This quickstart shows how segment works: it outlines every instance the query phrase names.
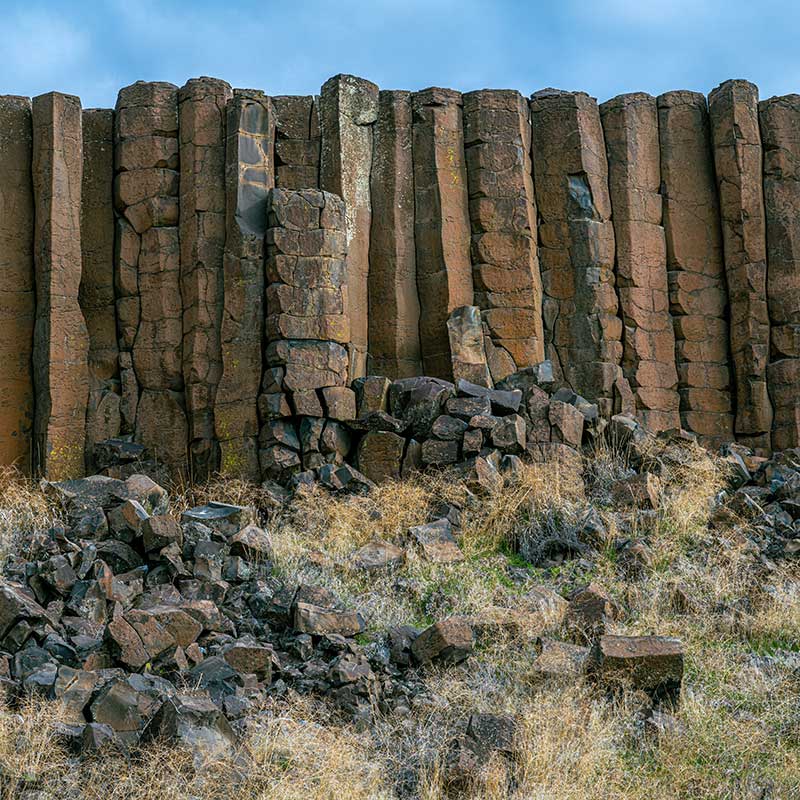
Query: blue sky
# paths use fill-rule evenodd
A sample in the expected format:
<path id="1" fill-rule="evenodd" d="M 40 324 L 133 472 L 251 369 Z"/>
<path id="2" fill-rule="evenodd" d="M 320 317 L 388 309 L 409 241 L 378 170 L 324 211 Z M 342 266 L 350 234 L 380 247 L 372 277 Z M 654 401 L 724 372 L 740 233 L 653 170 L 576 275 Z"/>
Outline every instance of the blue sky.
<path id="1" fill-rule="evenodd" d="M 728 77 L 747 78 L 759 85 L 762 97 L 800 91 L 800 3 L 771 0 L 565 0 L 550 2 L 451 0 L 184 0 L 60 0 L 0 0 L 3 46 L 0 55 L 0 93 L 34 95 L 54 89 L 80 95 L 85 107 L 114 105 L 118 89 L 138 79 L 171 81 L 179 85 L 192 76 L 207 75 L 223 78 L 238 87 L 260 88 L 271 94 L 315 93 L 327 77 L 343 71 L 369 78 L 384 88 L 419 89 L 433 84 L 464 90 L 479 88 L 516 88 L 526 94 L 546 86 L 587 91 L 602 101 L 622 92 L 642 90 L 653 94 L 684 87 L 706 92 Z"/>

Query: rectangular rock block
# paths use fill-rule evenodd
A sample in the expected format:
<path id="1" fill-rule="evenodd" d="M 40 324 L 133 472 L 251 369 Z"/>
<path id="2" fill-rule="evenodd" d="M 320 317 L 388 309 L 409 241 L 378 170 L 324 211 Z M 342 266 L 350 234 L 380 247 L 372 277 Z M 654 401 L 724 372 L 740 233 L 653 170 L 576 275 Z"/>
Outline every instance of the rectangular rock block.
<path id="1" fill-rule="evenodd" d="M 380 91 L 378 99 L 378 112 L 373 134 L 373 153 L 370 187 L 372 213 L 369 256 L 369 372 L 396 379 L 421 374 L 422 368 L 419 331 L 420 305 L 417 290 L 416 257 L 414 239 L 414 182 L 412 144 L 412 114 L 411 93 L 402 91 Z"/>
<path id="2" fill-rule="evenodd" d="M 314 189 L 319 188 L 320 141 L 318 99 L 313 96 L 277 96 L 272 99 L 276 117 L 275 154 L 275 186 L 290 189 Z"/>
<path id="3" fill-rule="evenodd" d="M 370 230 L 372 215 L 370 181 L 373 153 L 373 127 L 378 115 L 378 87 L 369 81 L 350 75 L 337 75 L 323 84 L 319 102 L 321 144 L 320 163 L 320 189 L 341 196 L 345 204 L 348 283 L 351 300 L 351 378 L 365 376 L 368 347 L 369 273 Z"/>
<path id="4" fill-rule="evenodd" d="M 36 293 L 36 316 L 33 353 L 33 371 L 36 400 L 34 432 L 34 460 L 36 471 L 52 481 L 80 477 L 84 472 L 85 426 L 89 382 L 88 365 L 89 337 L 78 299 L 81 277 L 81 192 L 83 161 L 81 105 L 78 97 L 50 92 L 33 99 L 33 153 L 32 168 L 35 208 L 34 253 Z"/>
<path id="5" fill-rule="evenodd" d="M 675 363 L 675 341 L 669 306 L 665 235 L 662 223 L 661 173 L 656 99 L 649 95 L 638 93 L 618 96 L 600 106 L 609 171 L 609 186 L 616 247 L 616 279 L 623 325 L 623 372 L 634 394 L 637 415 L 652 432 L 680 427 L 677 369 Z"/>
<path id="6" fill-rule="evenodd" d="M 0 362 L 4 366 L 0 372 L 0 465 L 15 464 L 26 472 L 31 472 L 31 442 L 34 420 L 34 389 L 32 367 L 35 313 L 34 248 L 34 203 L 32 177 L 32 125 L 31 102 L 29 98 L 3 95 L 0 99 Z"/>
<path id="7" fill-rule="evenodd" d="M 577 392 L 598 403 L 602 415 L 609 418 L 629 391 L 620 367 L 622 352 L 622 322 L 617 316 L 618 308 L 614 271 L 615 241 L 608 185 L 608 167 L 599 111 L 595 100 L 585 94 L 546 89 L 532 95 L 531 104 L 535 190 L 540 219 L 539 234 L 546 355 L 552 361 L 556 379 L 567 383 Z"/>
<path id="8" fill-rule="evenodd" d="M 424 374 L 445 379 L 453 377 L 446 322 L 451 312 L 461 306 L 473 305 L 473 282 L 470 255 L 470 239 L 471 235 L 462 114 L 462 95 L 451 89 L 431 88 L 412 94 L 415 216 L 415 243 L 418 293 L 420 304 L 420 341 Z"/>
<path id="9" fill-rule="evenodd" d="M 267 219 L 267 195 L 274 183 L 275 114 L 271 100 L 261 92 L 236 89 L 227 107 L 225 184 L 226 196 L 226 235 L 224 255 L 224 304 L 221 325 L 222 372 L 215 399 L 215 434 L 220 446 L 220 470 L 224 475 L 259 481 L 258 443 L 259 425 L 257 407 L 263 360 L 264 312 L 264 241 Z"/>
<path id="10" fill-rule="evenodd" d="M 685 371 L 681 365 L 698 363 L 729 369 L 729 333 L 725 310 L 728 301 L 723 264 L 722 237 L 706 102 L 704 95 L 687 91 L 673 91 L 657 97 L 661 164 L 662 188 L 671 310 L 676 338 L 676 362 L 678 366 L 682 426 L 696 433 L 702 443 L 715 447 L 733 439 L 733 415 L 728 411 L 703 407 L 701 399 L 707 395 L 689 390 L 708 388 L 703 382 L 684 383 L 683 377 L 702 378 L 703 370 Z M 730 386 L 722 386 L 719 391 L 730 394 Z"/>
<path id="11" fill-rule="evenodd" d="M 767 304 L 767 272 L 766 225 L 762 184 L 763 157 L 758 115 L 758 88 L 747 81 L 733 80 L 722 84 L 709 94 L 709 109 L 720 210 L 725 270 L 728 285 L 730 346 L 734 378 L 736 406 L 735 430 L 737 437 L 752 446 L 769 450 L 773 413 L 767 389 L 767 366 L 769 358 L 770 326 Z"/>

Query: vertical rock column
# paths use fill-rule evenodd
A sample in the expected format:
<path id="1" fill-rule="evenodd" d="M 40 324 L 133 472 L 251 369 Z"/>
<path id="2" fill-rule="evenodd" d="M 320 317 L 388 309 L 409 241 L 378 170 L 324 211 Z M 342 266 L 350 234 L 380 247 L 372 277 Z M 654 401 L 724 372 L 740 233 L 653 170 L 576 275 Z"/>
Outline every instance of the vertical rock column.
<path id="1" fill-rule="evenodd" d="M 701 441 L 713 447 L 733 439 L 733 416 L 731 412 L 728 323 L 726 317 L 727 295 L 723 270 L 720 221 L 705 96 L 684 90 L 661 94 L 657 99 L 661 153 L 662 188 L 671 310 L 675 332 L 682 426 L 697 434 Z"/>
<path id="2" fill-rule="evenodd" d="M 224 257 L 224 306 L 221 327 L 221 346 L 223 370 L 217 391 L 215 409 L 215 429 L 220 448 L 220 470 L 224 475 L 259 481 L 257 400 L 262 374 L 264 325 L 264 238 L 267 220 L 266 199 L 274 180 L 274 150 L 275 118 L 271 101 L 261 92 L 236 89 L 227 109 L 225 186 L 226 190 L 226 235 Z"/>
<path id="3" fill-rule="evenodd" d="M 609 187 L 616 246 L 616 281 L 624 327 L 622 369 L 634 393 L 637 415 L 652 432 L 680 427 L 678 381 L 675 359 L 675 340 L 669 305 L 665 234 L 662 225 L 662 201 L 657 107 L 655 97 L 638 93 L 618 96 L 600 106 L 609 170 Z"/>
<path id="4" fill-rule="evenodd" d="M 115 245 L 117 316 L 122 403 L 121 414 L 123 431 L 134 434 L 136 439 L 176 474 L 187 472 L 187 432 L 182 365 L 182 307 L 180 285 L 180 250 L 178 226 L 179 173 L 177 87 L 171 84 L 138 82 L 119 91 L 115 117 L 115 206 L 118 214 Z"/>
<path id="5" fill-rule="evenodd" d="M 276 119 L 275 150 L 275 186 L 290 189 L 319 188 L 320 135 L 319 130 L 319 115 L 317 99 L 313 96 L 277 96 L 272 98 Z"/>
<path id="6" fill-rule="evenodd" d="M 735 432 L 738 439 L 751 446 L 769 450 L 772 419 L 772 408 L 767 388 L 767 366 L 769 358 L 769 317 L 767 307 L 766 227 L 762 186 L 762 151 L 758 117 L 758 88 L 745 80 L 726 81 L 709 94 L 709 107 L 721 220 L 725 270 L 727 278 L 731 356 L 734 372 L 736 405 Z"/>
<path id="7" fill-rule="evenodd" d="M 275 188 L 268 194 L 268 215 L 266 272 L 267 336 L 266 365 L 259 408 L 261 422 L 260 459 L 263 475 L 268 478 L 277 477 L 300 465 L 298 432 L 283 417 L 329 417 L 342 420 L 355 418 L 355 394 L 348 386 L 348 374 L 350 329 L 346 258 L 345 212 L 343 201 L 335 195 L 314 190 L 293 191 Z"/>
<path id="8" fill-rule="evenodd" d="M 470 256 L 470 226 L 462 116 L 462 95 L 450 89 L 431 88 L 412 94 L 415 213 L 415 240 L 418 292 L 420 303 L 420 340 L 424 374 L 445 379 L 453 377 L 447 323 L 450 313 L 458 307 L 473 305 L 473 283 Z"/>
<path id="9" fill-rule="evenodd" d="M 222 373 L 221 332 L 223 297 L 223 255 L 225 240 L 225 126 L 226 105 L 232 94 L 230 86 L 223 81 L 210 78 L 191 79 L 178 93 L 180 142 L 180 280 L 183 303 L 183 368 L 189 431 L 190 472 L 195 480 L 205 480 L 218 469 L 219 452 L 215 437 L 214 408 L 217 386 Z"/>
<path id="10" fill-rule="evenodd" d="M 345 202 L 346 219 L 348 287 L 350 299 L 351 337 L 351 357 L 350 378 L 354 379 L 366 375 L 369 326 L 369 270 L 370 230 L 372 215 L 370 189 L 370 180 L 373 152 L 373 126 L 378 116 L 378 87 L 369 81 L 349 75 L 336 75 L 323 85 L 320 98 L 320 124 L 321 144 L 320 167 L 320 189 L 340 196 Z"/>
<path id="11" fill-rule="evenodd" d="M 374 127 L 373 157 L 370 184 L 372 215 L 369 256 L 369 372 L 395 379 L 420 375 L 422 371 L 419 334 L 420 306 L 417 290 L 416 261 L 414 238 L 414 185 L 412 143 L 412 110 L 410 93 L 403 91 L 380 91 L 377 120 Z"/>
<path id="12" fill-rule="evenodd" d="M 547 357 L 552 360 L 556 378 L 597 403 L 603 416 L 609 417 L 618 405 L 626 406 L 630 390 L 620 371 L 622 323 L 619 317 L 614 272 L 615 244 L 608 187 L 608 169 L 600 117 L 596 101 L 585 94 L 547 89 L 534 94 L 531 99 L 534 179 L 537 203 L 540 217 L 539 252 L 544 297 L 543 308 Z"/>
<path id="13" fill-rule="evenodd" d="M 34 253 L 36 293 L 36 314 L 33 356 L 33 371 L 35 392 L 34 461 L 38 472 L 53 481 L 81 476 L 84 471 L 85 425 L 88 394 L 88 333 L 78 299 L 81 276 L 81 236 L 82 130 L 80 101 L 77 97 L 50 92 L 33 99 L 33 152 L 32 167 L 35 209 Z"/>
<path id="14" fill-rule="evenodd" d="M 490 343 L 488 357 L 493 380 L 498 381 L 522 368 L 541 362 L 545 358 L 542 316 L 542 293 L 536 237 L 536 210 L 531 168 L 531 130 L 529 105 L 518 92 L 507 90 L 484 90 L 464 94 L 464 130 L 469 198 L 475 304 L 482 309 L 482 318 L 488 327 Z"/>
<path id="15" fill-rule="evenodd" d="M 777 450 L 800 446 L 800 95 L 792 94 L 759 102 L 760 127 L 764 151 L 763 180 L 767 241 L 767 286 L 771 348 L 767 376 L 774 412 L 772 447 Z"/>
<path id="16" fill-rule="evenodd" d="M 114 159 L 113 148 L 114 112 L 110 109 L 91 109 L 83 111 L 83 169 L 81 218 L 82 273 L 79 296 L 80 305 L 88 328 L 89 342 L 88 364 L 89 372 L 89 396 L 86 420 L 86 472 L 93 472 L 93 448 L 95 443 L 119 435 L 120 429 L 119 356 L 115 307 L 114 274 L 114 236 L 115 224 L 113 202 Z"/>
<path id="17" fill-rule="evenodd" d="M 15 464 L 27 472 L 31 467 L 31 441 L 34 411 L 34 394 L 32 370 L 32 357 L 35 308 L 34 261 L 33 257 L 34 207 L 31 165 L 32 159 L 32 124 L 30 99 L 3 95 L 0 99 L 0 365 L 0 465 Z"/>

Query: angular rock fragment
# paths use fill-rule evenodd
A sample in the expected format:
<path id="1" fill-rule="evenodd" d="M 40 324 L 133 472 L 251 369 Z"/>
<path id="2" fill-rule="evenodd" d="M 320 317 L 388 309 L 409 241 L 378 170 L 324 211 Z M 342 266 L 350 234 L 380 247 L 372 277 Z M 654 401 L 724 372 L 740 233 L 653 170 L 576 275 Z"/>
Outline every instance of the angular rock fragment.
<path id="1" fill-rule="evenodd" d="M 680 427 L 677 370 L 675 364 L 675 337 L 670 315 L 665 234 L 662 225 L 661 177 L 656 99 L 649 95 L 637 93 L 616 97 L 600 106 L 609 170 L 609 187 L 616 246 L 616 278 L 623 324 L 623 372 L 634 394 L 637 414 L 652 432 Z"/>
<path id="2" fill-rule="evenodd" d="M 88 356 L 89 344 L 86 325 L 79 303 L 82 258 L 81 243 L 80 203 L 82 179 L 82 124 L 80 100 L 73 96 L 51 93 L 33 99 L 33 151 L 32 168 L 35 211 L 34 252 L 36 294 L 36 316 L 33 353 L 33 374 L 36 399 L 34 430 L 34 458 L 37 472 L 56 480 L 79 476 L 84 473 L 85 423 L 89 387 Z"/>
<path id="3" fill-rule="evenodd" d="M 415 660 L 422 665 L 434 661 L 444 663 L 457 663 L 467 658 L 473 649 L 473 632 L 471 627 L 465 619 L 460 617 L 451 617 L 435 623 L 423 631 L 414 641 L 411 648 Z"/>
<path id="4" fill-rule="evenodd" d="M 319 635 L 336 634 L 348 637 L 352 637 L 364 630 L 364 621 L 358 613 L 353 611 L 343 611 L 321 607 L 310 603 L 296 602 L 294 613 L 294 628 L 299 632 Z"/>
<path id="5" fill-rule="evenodd" d="M 476 306 L 463 306 L 453 310 L 446 322 L 450 348 L 453 379 L 457 382 L 462 379 L 492 389 L 493 383 L 484 346 L 484 333 L 480 309 Z"/>
<path id="6" fill-rule="evenodd" d="M 415 240 L 418 294 L 420 303 L 420 340 L 424 374 L 449 380 L 452 370 L 446 321 L 453 308 L 473 304 L 473 285 L 470 255 L 470 227 L 462 117 L 462 99 L 460 93 L 448 89 L 431 88 L 412 94 L 415 214 Z"/>
<path id="7" fill-rule="evenodd" d="M 318 98 L 310 96 L 274 96 L 272 100 L 276 115 L 275 168 L 275 186 L 288 189 L 319 189 L 320 136 L 319 131 Z"/>
<path id="8" fill-rule="evenodd" d="M 448 519 L 444 518 L 430 523 L 409 528 L 409 535 L 419 550 L 424 560 L 434 563 L 454 563 L 464 560 L 464 555 L 452 534 L 452 525 Z"/>
<path id="9" fill-rule="evenodd" d="M 387 431 L 370 431 L 359 441 L 357 460 L 359 470 L 369 479 L 379 484 L 387 480 L 399 480 L 401 473 L 401 468 L 405 447 L 405 439 L 395 433 Z"/>
<path id="10" fill-rule="evenodd" d="M 182 743 L 201 753 L 206 757 L 217 755 L 233 750 L 237 743 L 237 738 L 224 715 L 209 697 L 178 694 L 164 702 L 143 731 L 143 739 L 158 738 L 165 741 Z"/>

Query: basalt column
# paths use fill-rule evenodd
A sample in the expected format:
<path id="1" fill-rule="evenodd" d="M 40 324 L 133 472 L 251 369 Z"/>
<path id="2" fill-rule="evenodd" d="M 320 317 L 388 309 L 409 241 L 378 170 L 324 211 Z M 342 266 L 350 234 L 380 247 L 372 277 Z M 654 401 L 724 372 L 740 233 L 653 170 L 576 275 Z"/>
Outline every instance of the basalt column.
<path id="1" fill-rule="evenodd" d="M 764 150 L 763 181 L 767 238 L 767 286 L 769 315 L 771 326 L 768 383 L 774 411 L 772 446 L 777 450 L 800 446 L 800 95 L 774 97 L 759 103 L 760 127 Z"/>
<path id="2" fill-rule="evenodd" d="M 420 303 L 420 339 L 424 375 L 447 379 L 453 376 L 447 322 L 450 312 L 461 306 L 473 305 L 473 283 L 470 256 L 470 226 L 462 115 L 462 95 L 450 89 L 430 88 L 412 94 L 415 213 L 415 242 L 418 292 Z"/>
<path id="3" fill-rule="evenodd" d="M 416 376 L 422 373 L 419 330 L 420 306 L 417 290 L 416 261 L 414 238 L 414 185 L 412 147 L 412 116 L 411 93 L 403 91 L 380 91 L 377 120 L 375 124 L 371 181 L 372 216 L 369 258 L 369 373 L 386 376 L 393 379 Z"/>
<path id="4" fill-rule="evenodd" d="M 543 310 L 547 356 L 552 360 L 556 379 L 567 383 L 576 391 L 597 402 L 603 416 L 610 416 L 619 405 L 626 406 L 630 390 L 620 371 L 622 323 L 617 315 L 618 307 L 614 274 L 615 243 L 608 186 L 608 169 L 600 117 L 596 101 L 584 93 L 576 93 L 547 89 L 534 94 L 531 99 L 534 177 L 539 216 L 539 253 L 544 297 Z"/>
<path id="5" fill-rule="evenodd" d="M 319 112 L 317 98 L 313 96 L 277 96 L 272 98 L 276 119 L 275 148 L 275 185 L 280 188 L 292 189 L 319 188 L 320 137 L 319 128 Z"/>
<path id="6" fill-rule="evenodd" d="M 261 92 L 236 89 L 227 109 L 225 186 L 226 190 L 226 236 L 224 258 L 224 306 L 221 327 L 222 374 L 216 395 L 215 428 L 221 451 L 220 469 L 223 474 L 258 481 L 260 477 L 258 457 L 258 425 L 257 402 L 262 373 L 264 325 L 264 240 L 267 219 L 266 200 L 274 181 L 274 152 L 275 118 L 271 101 Z"/>
<path id="7" fill-rule="evenodd" d="M 31 467 L 31 438 L 33 426 L 34 404 L 32 357 L 35 305 L 34 264 L 33 256 L 34 208 L 31 166 L 32 154 L 32 127 L 30 98 L 3 96 L 0 100 L 0 365 L 0 465 L 15 464 L 27 472 Z"/>
<path id="8" fill-rule="evenodd" d="M 728 325 L 726 317 L 727 294 L 724 277 L 720 221 L 705 96 L 694 92 L 676 91 L 658 96 L 662 184 L 671 310 L 675 332 L 682 426 L 697 434 L 703 443 L 714 446 L 733 439 L 733 418 L 731 406 Z"/>
<path id="9" fill-rule="evenodd" d="M 214 407 L 217 387 L 222 373 L 221 332 L 223 294 L 223 255 L 225 240 L 225 127 L 226 105 L 232 94 L 229 85 L 223 81 L 209 78 L 191 79 L 178 93 L 180 141 L 180 280 L 183 305 L 183 368 L 189 431 L 190 472 L 195 480 L 205 480 L 218 468 L 218 446 L 215 438 Z"/>
<path id="10" fill-rule="evenodd" d="M 498 381 L 523 368 L 544 360 L 544 342 L 542 316 L 542 292 L 536 238 L 536 211 L 531 168 L 531 131 L 529 105 L 518 92 L 507 90 L 484 90 L 464 94 L 464 127 L 471 227 L 471 248 L 476 305 L 480 307 L 489 333 L 490 345 L 487 355 L 493 380 Z"/>
<path id="11" fill-rule="evenodd" d="M 82 130 L 80 101 L 77 97 L 50 92 L 33 99 L 33 150 L 32 169 L 35 206 L 34 252 L 36 295 L 36 314 L 33 355 L 33 373 L 36 398 L 34 432 L 34 460 L 36 471 L 54 481 L 84 475 L 85 426 L 88 391 L 88 333 L 78 299 L 81 276 L 81 236 Z"/>
<path id="12" fill-rule="evenodd" d="M 345 203 L 346 220 L 348 287 L 350 302 L 351 342 L 351 379 L 365 375 L 368 349 L 369 273 L 370 228 L 372 216 L 370 190 L 370 177 L 373 153 L 373 126 L 378 116 L 378 87 L 369 81 L 349 75 L 338 75 L 328 80 L 322 87 L 320 99 L 320 130 L 321 136 L 320 189 L 341 196 Z"/>
<path id="13" fill-rule="evenodd" d="M 609 186 L 616 246 L 616 280 L 623 323 L 623 372 L 634 394 L 637 414 L 653 432 L 680 427 L 678 381 L 675 359 L 675 340 L 669 305 L 665 236 L 662 224 L 662 208 L 657 105 L 655 98 L 647 94 L 638 93 L 618 96 L 600 106 L 609 170 Z"/>
<path id="14" fill-rule="evenodd" d="M 725 270 L 727 278 L 731 356 L 734 373 L 736 406 L 735 429 L 737 439 L 749 445 L 769 450 L 773 412 L 767 388 L 767 370 L 770 332 L 767 305 L 766 227 L 762 186 L 762 149 L 758 118 L 758 88 L 745 80 L 726 81 L 709 95 L 709 107 L 721 218 Z"/>
<path id="15" fill-rule="evenodd" d="M 79 296 L 80 304 L 88 328 L 89 342 L 88 364 L 89 370 L 89 397 L 86 418 L 86 468 L 89 473 L 93 468 L 93 448 L 95 443 L 118 435 L 120 431 L 120 402 L 118 363 L 119 358 L 115 306 L 114 277 L 114 234 L 113 185 L 114 169 L 113 146 L 114 112 L 110 109 L 92 109 L 83 111 L 83 170 L 81 220 L 82 271 Z"/>
<path id="16" fill-rule="evenodd" d="M 118 213 L 115 247 L 116 288 L 123 431 L 134 434 L 136 439 L 175 473 L 187 473 L 187 432 L 182 365 L 182 307 L 180 285 L 180 250 L 178 226 L 179 173 L 177 87 L 171 84 L 138 82 L 119 91 L 115 117 L 115 205 Z"/>

